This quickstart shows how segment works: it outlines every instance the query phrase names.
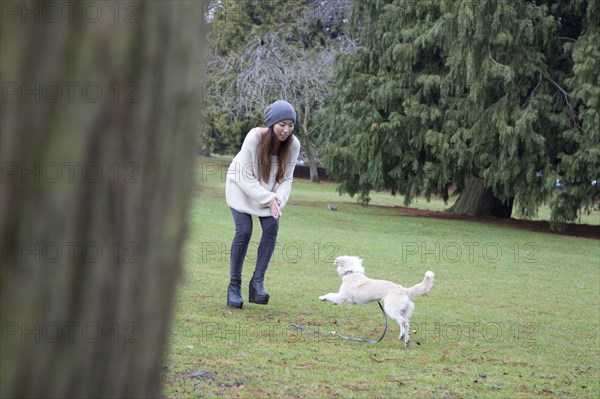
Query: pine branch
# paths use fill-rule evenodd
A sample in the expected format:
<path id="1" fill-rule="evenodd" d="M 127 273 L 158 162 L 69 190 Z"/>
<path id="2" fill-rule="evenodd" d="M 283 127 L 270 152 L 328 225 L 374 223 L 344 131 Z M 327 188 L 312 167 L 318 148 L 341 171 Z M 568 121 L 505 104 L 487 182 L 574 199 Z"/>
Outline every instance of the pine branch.
<path id="1" fill-rule="evenodd" d="M 489 112 L 490 112 L 500 105 L 500 104 L 505 103 L 508 97 L 508 94 L 506 94 L 503 96 L 480 113 L 481 117 L 478 118 L 470 129 L 472 130 L 474 129 L 483 123 L 485 115 L 486 117 Z"/>
<path id="2" fill-rule="evenodd" d="M 377 149 L 376 153 L 379 153 L 382 149 L 384 145 L 387 141 L 389 137 L 389 132 L 386 132 L 386 135 L 384 139 L 380 145 L 378 151 Z"/>
<path id="3" fill-rule="evenodd" d="M 541 83 L 543 77 L 541 72 L 540 71 L 539 79 L 537 84 L 532 91 L 530 95 L 522 107 L 522 109 L 524 109 L 529 105 L 530 101 L 539 87 Z"/>
<path id="4" fill-rule="evenodd" d="M 547 80 L 559 90 L 562 94 L 564 98 L 565 103 L 570 111 L 573 123 L 579 130 L 583 131 L 583 127 L 577 122 L 576 112 L 573 107 L 569 99 L 573 97 L 555 81 L 549 76 L 546 73 L 543 77 Z"/>
<path id="5" fill-rule="evenodd" d="M 577 40 L 573 38 L 561 36 L 559 36 L 559 40 L 564 40 L 568 41 L 577 42 Z"/>
<path id="6" fill-rule="evenodd" d="M 503 67 L 508 68 L 507 66 L 498 62 L 492 57 L 491 53 L 491 49 L 489 43 L 488 44 L 488 57 L 496 64 Z"/>

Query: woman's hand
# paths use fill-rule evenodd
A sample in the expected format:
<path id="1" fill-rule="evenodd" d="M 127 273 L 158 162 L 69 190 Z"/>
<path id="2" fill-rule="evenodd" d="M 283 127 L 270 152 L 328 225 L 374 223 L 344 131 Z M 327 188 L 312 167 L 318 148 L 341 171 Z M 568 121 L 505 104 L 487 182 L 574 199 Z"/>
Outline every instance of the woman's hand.
<path id="1" fill-rule="evenodd" d="M 272 201 L 270 207 L 272 216 L 276 219 L 278 219 L 281 215 L 281 211 L 280 204 L 281 202 L 279 198 L 277 197 L 275 197 Z"/>

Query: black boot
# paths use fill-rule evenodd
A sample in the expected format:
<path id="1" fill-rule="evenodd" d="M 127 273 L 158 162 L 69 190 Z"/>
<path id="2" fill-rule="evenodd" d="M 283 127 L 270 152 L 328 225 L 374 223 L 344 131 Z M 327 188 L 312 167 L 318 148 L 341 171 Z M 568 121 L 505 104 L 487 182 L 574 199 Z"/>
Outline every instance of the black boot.
<path id="1" fill-rule="evenodd" d="M 255 272 L 249 284 L 249 301 L 253 303 L 267 305 L 269 300 L 269 294 L 264 291 L 264 274 L 261 275 Z"/>
<path id="2" fill-rule="evenodd" d="M 231 308 L 237 308 L 241 309 L 243 306 L 243 299 L 241 293 L 241 280 L 230 280 L 230 283 L 228 287 L 227 300 L 227 306 Z"/>

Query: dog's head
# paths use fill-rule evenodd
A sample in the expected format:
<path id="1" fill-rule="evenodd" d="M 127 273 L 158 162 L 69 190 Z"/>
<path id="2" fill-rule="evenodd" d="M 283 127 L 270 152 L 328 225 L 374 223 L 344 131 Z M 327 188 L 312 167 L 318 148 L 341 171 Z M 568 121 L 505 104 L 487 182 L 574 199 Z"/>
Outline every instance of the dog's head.
<path id="1" fill-rule="evenodd" d="M 362 259 L 356 256 L 339 256 L 334 260 L 334 264 L 337 268 L 337 271 L 340 277 L 353 273 L 364 274 L 365 271 L 362 265 Z"/>

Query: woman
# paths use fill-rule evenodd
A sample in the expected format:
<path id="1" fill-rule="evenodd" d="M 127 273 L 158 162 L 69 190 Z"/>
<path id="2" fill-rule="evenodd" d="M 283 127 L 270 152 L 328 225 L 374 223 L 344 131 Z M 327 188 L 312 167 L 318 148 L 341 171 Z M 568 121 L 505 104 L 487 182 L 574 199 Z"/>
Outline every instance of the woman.
<path id="1" fill-rule="evenodd" d="M 230 261 L 230 282 L 227 295 L 227 306 L 233 308 L 242 308 L 241 284 L 243 264 L 251 237 L 253 224 L 252 215 L 259 217 L 262 229 L 262 236 L 259 245 L 255 270 L 249 285 L 249 301 L 258 304 L 268 304 L 269 294 L 264 291 L 264 277 L 275 247 L 281 213 L 290 195 L 294 169 L 300 150 L 300 141 L 292 134 L 296 120 L 296 114 L 292 105 L 280 99 L 267 107 L 264 116 L 268 128 L 260 127 L 252 129 L 247 135 L 240 151 L 234 158 L 228 170 L 226 182 L 226 200 L 232 214 L 236 229 L 231 248 Z"/>

